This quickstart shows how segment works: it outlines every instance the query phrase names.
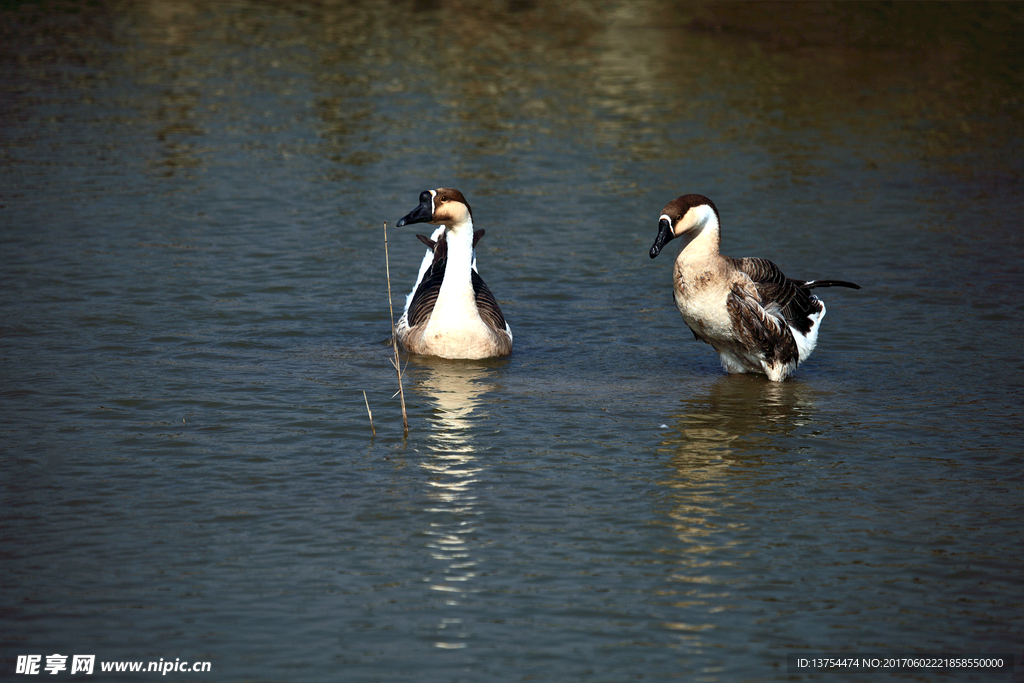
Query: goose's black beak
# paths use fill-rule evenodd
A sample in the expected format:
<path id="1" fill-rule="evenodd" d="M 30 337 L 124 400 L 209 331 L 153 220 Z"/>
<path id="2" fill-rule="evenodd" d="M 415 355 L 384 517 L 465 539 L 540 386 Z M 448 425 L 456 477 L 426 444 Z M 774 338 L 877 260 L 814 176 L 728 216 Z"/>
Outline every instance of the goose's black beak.
<path id="1" fill-rule="evenodd" d="M 425 191 L 420 194 L 420 204 L 414 209 L 396 223 L 398 228 L 409 224 L 428 222 L 432 219 L 433 211 L 432 195 L 429 191 Z"/>
<path id="2" fill-rule="evenodd" d="M 649 252 L 652 259 L 657 257 L 664 245 L 674 237 L 671 225 L 667 218 L 662 218 L 659 222 L 659 231 L 654 243 Z"/>

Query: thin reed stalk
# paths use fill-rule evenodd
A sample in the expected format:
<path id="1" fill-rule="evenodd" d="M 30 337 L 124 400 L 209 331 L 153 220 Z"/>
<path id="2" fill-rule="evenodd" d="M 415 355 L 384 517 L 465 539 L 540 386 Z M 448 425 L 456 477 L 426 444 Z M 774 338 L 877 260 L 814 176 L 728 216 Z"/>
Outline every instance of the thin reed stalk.
<path id="1" fill-rule="evenodd" d="M 362 391 L 364 398 L 364 403 L 365 401 L 372 432 L 374 437 L 376 436 L 375 428 L 373 421 L 372 413 L 369 406 L 368 401 L 365 390 Z"/>
<path id="2" fill-rule="evenodd" d="M 387 223 L 384 221 L 384 235 L 386 266 L 386 270 L 391 321 L 392 341 L 394 357 L 391 361 L 396 370 L 398 378 L 400 401 L 402 412 L 404 436 L 408 437 L 409 430 L 406 407 L 404 397 L 403 378 L 403 374 L 400 363 L 400 358 L 397 345 L 397 336 L 395 328 L 392 298 L 390 278 L 389 260 L 387 234 Z"/>

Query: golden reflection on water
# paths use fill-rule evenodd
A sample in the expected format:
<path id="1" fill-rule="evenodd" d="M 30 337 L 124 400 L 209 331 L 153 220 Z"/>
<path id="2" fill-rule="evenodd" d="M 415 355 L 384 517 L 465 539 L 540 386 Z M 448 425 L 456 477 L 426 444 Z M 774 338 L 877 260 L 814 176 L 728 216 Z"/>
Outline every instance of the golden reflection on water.
<path id="1" fill-rule="evenodd" d="M 453 153 L 452 170 L 458 176 L 462 156 L 508 157 L 532 151 L 551 137 L 576 136 L 578 131 L 621 150 L 625 160 L 678 158 L 690 144 L 713 145 L 717 139 L 751 141 L 780 162 L 780 172 L 798 177 L 822 173 L 816 162 L 821 144 L 842 144 L 851 133 L 883 136 L 870 163 L 913 157 L 947 158 L 1017 136 L 1024 89 L 1024 42 L 1017 39 L 1024 15 L 1018 3 L 786 3 L 679 3 L 661 0 L 609 3 L 458 2 L 447 0 L 409 5 L 372 2 L 315 3 L 298 7 L 259 2 L 205 3 L 150 0 L 114 3 L 91 25 L 99 40 L 61 43 L 59 37 L 44 37 L 69 64 L 97 60 L 103 79 L 82 81 L 83 96 L 110 77 L 143 89 L 125 94 L 126 104 L 141 114 L 122 123 L 149 126 L 159 139 L 161 156 L 150 163 L 164 173 L 203 166 L 223 141 L 204 141 L 214 130 L 248 127 L 269 132 L 296 125 L 309 111 L 319 120 L 319 139 L 307 150 L 308 138 L 300 134 L 278 153 L 313 150 L 336 163 L 337 179 L 359 180 L 361 168 L 394 151 L 377 148 L 372 139 L 408 124 L 391 109 L 412 94 L 440 107 L 428 128 L 442 137 L 423 141 L 423 151 L 442 143 Z M 76 48 L 108 40 L 126 47 L 118 61 L 102 51 L 76 55 Z M 493 191 L 504 191 L 496 176 Z"/>
<path id="2" fill-rule="evenodd" d="M 471 416 L 479 407 L 481 395 L 491 390 L 489 368 L 475 364 L 443 361 L 438 359 L 416 359 L 422 367 L 411 390 L 434 403 L 434 411 L 427 440 L 428 450 L 422 454 L 420 465 L 428 475 L 429 490 L 426 496 L 431 503 L 424 510 L 429 524 L 424 531 L 431 559 L 443 566 L 441 573 L 432 573 L 428 581 L 428 588 L 442 595 L 445 606 L 458 606 L 472 591 L 478 563 L 473 551 L 473 541 L 477 530 L 477 495 L 473 487 L 484 468 L 477 458 L 476 439 L 480 432 Z M 442 618 L 437 627 L 439 638 L 433 645 L 444 650 L 465 648 L 467 634 L 460 618 Z"/>
<path id="3" fill-rule="evenodd" d="M 148 164 L 153 171 L 165 176 L 172 176 L 183 170 L 200 168 L 204 161 L 202 137 L 208 132 L 201 122 L 205 117 L 202 108 L 207 105 L 210 94 L 207 81 L 209 75 L 196 68 L 174 68 L 172 56 L 182 56 L 195 46 L 197 32 L 203 27 L 199 3 L 185 1 L 149 0 L 138 5 L 133 29 L 140 42 L 130 44 L 129 59 L 139 70 L 137 74 L 141 85 L 151 88 L 156 95 L 147 104 L 146 108 L 159 145 L 160 154 Z M 171 50 L 169 59 L 166 50 Z"/>

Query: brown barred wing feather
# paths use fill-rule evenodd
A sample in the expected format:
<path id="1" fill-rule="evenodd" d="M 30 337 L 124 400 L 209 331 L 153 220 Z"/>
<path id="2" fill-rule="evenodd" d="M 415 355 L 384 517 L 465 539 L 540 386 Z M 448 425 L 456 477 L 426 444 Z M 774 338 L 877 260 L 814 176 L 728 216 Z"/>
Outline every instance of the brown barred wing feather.
<path id="1" fill-rule="evenodd" d="M 730 259 L 737 268 L 749 276 L 754 283 L 763 308 L 769 313 L 777 315 L 789 325 L 802 334 L 807 334 L 813 325 L 810 315 L 820 312 L 822 307 L 820 301 L 810 293 L 804 282 L 787 278 L 773 262 L 759 258 L 743 258 L 741 259 Z"/>
<path id="2" fill-rule="evenodd" d="M 727 300 L 727 309 L 739 342 L 747 349 L 758 349 L 767 363 L 774 365 L 778 363 L 787 364 L 796 362 L 798 358 L 798 349 L 792 334 L 782 320 L 768 313 L 759 300 L 754 286 L 735 284 Z"/>

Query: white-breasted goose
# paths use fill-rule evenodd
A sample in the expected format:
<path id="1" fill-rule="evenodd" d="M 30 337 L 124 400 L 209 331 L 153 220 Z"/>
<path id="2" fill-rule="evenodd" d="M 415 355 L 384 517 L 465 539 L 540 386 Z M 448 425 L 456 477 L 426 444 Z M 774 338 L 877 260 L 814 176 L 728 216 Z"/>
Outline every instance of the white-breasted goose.
<path id="1" fill-rule="evenodd" d="M 395 330 L 400 344 L 411 353 L 454 359 L 478 359 L 509 355 L 512 350 L 512 333 L 493 295 L 477 272 L 474 246 L 484 231 L 474 231 L 471 208 L 461 192 L 450 187 L 421 192 L 419 206 L 397 222 L 397 227 L 424 222 L 440 226 L 430 238 L 417 235 L 429 248 L 421 265 L 415 286 L 407 299 L 405 310 Z"/>
<path id="2" fill-rule="evenodd" d="M 839 280 L 795 280 L 786 277 L 773 262 L 759 258 L 730 258 L 720 254 L 720 226 L 718 210 L 710 199 L 698 194 L 688 194 L 669 202 L 662 211 L 657 238 L 650 250 L 650 258 L 655 258 L 667 242 L 678 236 L 683 242 L 674 265 L 674 299 L 685 322 L 698 340 L 708 343 L 719 353 L 723 368 L 730 373 L 765 373 L 771 381 L 783 381 L 815 348 L 820 323 L 825 314 L 825 304 L 810 291 L 815 288 L 836 286 L 860 289 L 859 285 Z"/>

